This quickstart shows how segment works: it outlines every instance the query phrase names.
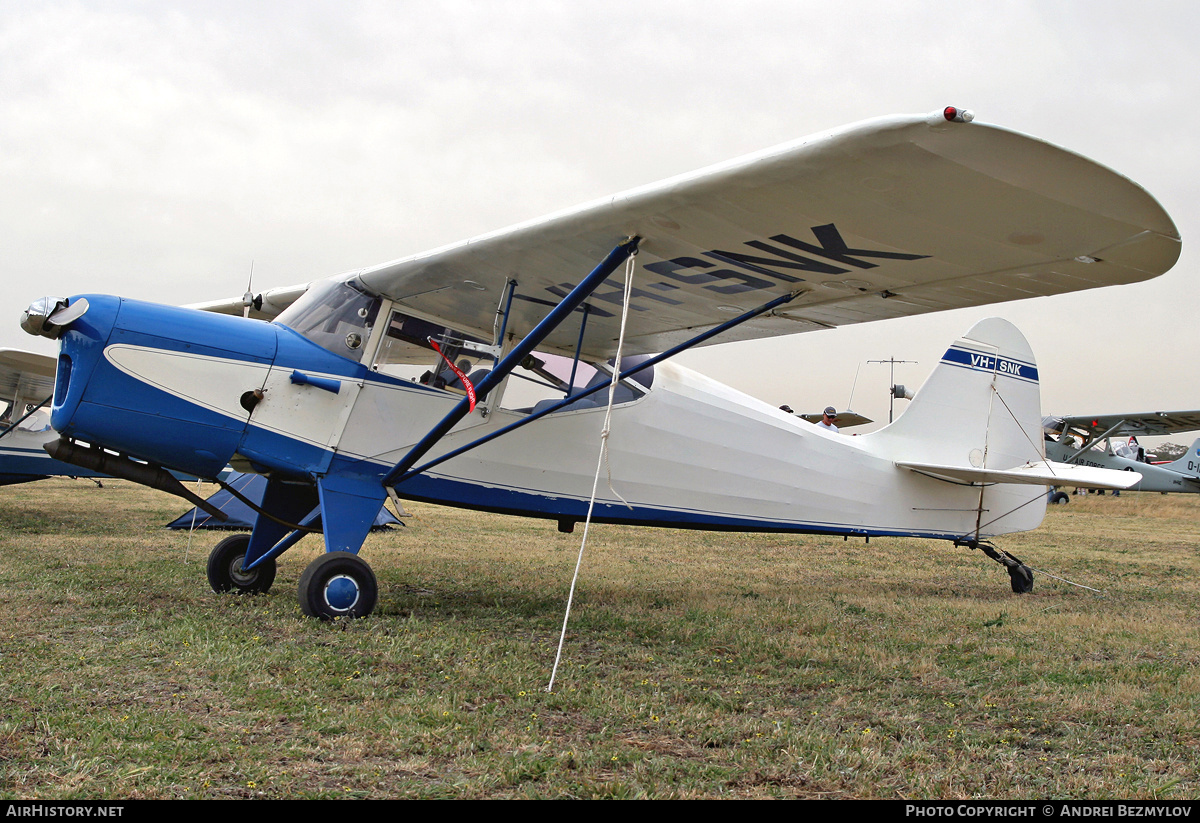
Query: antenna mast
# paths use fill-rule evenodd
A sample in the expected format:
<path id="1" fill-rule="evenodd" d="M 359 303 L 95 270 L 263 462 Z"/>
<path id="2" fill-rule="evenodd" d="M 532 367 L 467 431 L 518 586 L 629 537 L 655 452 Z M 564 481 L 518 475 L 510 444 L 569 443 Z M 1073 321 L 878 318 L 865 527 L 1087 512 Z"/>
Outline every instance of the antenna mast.
<path id="1" fill-rule="evenodd" d="M 916 363 L 919 361 L 898 360 L 893 357 L 886 360 L 870 360 L 866 362 L 870 363 L 889 364 L 890 368 L 889 411 L 889 424 L 893 422 L 895 393 L 894 368 L 896 364 Z"/>

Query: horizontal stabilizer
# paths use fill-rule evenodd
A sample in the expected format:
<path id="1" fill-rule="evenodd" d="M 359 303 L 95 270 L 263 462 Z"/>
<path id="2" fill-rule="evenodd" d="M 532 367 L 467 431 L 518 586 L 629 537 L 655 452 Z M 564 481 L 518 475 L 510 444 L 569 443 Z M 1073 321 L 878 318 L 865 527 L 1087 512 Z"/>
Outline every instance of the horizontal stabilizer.
<path id="1" fill-rule="evenodd" d="M 1060 485 L 1087 488 L 1124 490 L 1137 485 L 1142 479 L 1141 473 L 1053 462 L 1042 460 L 1006 470 L 908 462 L 896 462 L 897 466 L 931 476 L 956 482 L 1025 484 L 1034 485 Z"/>

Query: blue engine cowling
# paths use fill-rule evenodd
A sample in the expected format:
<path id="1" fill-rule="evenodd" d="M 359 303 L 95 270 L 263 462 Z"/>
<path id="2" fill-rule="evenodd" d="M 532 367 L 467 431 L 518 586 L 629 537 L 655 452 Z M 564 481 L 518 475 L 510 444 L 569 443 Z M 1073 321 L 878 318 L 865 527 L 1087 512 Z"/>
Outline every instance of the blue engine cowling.
<path id="1" fill-rule="evenodd" d="M 248 428 L 249 411 L 239 418 L 215 411 L 125 373 L 104 356 L 105 348 L 120 344 L 170 352 L 271 365 L 276 357 L 280 327 L 258 321 L 102 295 L 85 295 L 90 309 L 62 332 L 51 423 L 63 435 L 201 476 L 215 476 L 227 465 Z M 241 393 L 256 387 L 230 385 L 229 391 Z"/>

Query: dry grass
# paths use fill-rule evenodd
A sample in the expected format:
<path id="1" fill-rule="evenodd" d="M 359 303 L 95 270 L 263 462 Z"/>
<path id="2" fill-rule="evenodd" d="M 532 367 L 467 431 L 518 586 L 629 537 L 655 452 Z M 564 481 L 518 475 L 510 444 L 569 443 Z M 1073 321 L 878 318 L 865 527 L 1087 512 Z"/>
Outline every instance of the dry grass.
<path id="1" fill-rule="evenodd" d="M 117 481 L 103 488 L 64 479 L 2 490 L 0 504 L 0 797 L 820 797 L 1189 798 L 1198 795 L 1200 498 L 1132 494 L 1082 498 L 1052 509 L 1042 529 L 1000 543 L 1036 568 L 1100 590 L 1100 594 L 1039 575 L 1032 595 L 1013 596 L 1004 571 L 979 553 L 924 541 L 839 539 L 594 527 L 555 692 L 546 691 L 579 535 L 559 535 L 552 524 L 415 505 L 407 528 L 370 538 L 364 553 L 381 581 L 380 609 L 368 620 L 329 625 L 303 619 L 293 597 L 297 579 L 319 548 L 310 537 L 283 558 L 273 592 L 260 597 L 214 596 L 204 582 L 204 562 L 216 536 L 167 533 L 160 526 L 184 508 L 174 499 Z"/>

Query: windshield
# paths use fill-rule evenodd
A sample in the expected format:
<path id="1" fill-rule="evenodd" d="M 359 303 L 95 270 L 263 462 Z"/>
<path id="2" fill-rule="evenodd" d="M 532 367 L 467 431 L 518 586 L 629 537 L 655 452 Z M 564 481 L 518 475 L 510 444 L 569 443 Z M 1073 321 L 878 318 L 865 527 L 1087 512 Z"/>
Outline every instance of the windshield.
<path id="1" fill-rule="evenodd" d="M 380 298 L 365 291 L 352 282 L 325 281 L 309 288 L 303 296 L 277 317 L 274 322 L 287 326 L 331 352 L 357 361 L 374 323 L 381 303 Z"/>

